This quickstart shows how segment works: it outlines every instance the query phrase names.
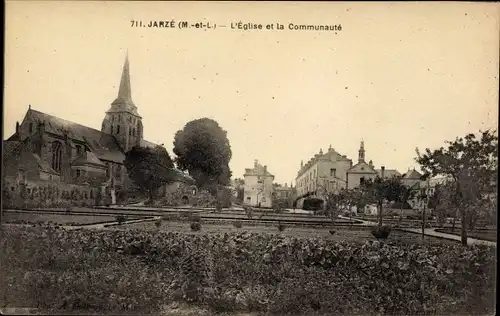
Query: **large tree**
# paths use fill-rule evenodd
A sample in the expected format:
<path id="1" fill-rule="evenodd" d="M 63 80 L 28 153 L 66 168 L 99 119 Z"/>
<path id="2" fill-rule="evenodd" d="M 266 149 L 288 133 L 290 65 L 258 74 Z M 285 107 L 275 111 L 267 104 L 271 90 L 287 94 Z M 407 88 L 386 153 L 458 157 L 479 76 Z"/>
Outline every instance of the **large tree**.
<path id="1" fill-rule="evenodd" d="M 421 166 L 423 171 L 430 176 L 442 175 L 450 178 L 449 187 L 451 194 L 451 199 L 455 214 L 460 215 L 461 223 L 461 238 L 462 244 L 467 245 L 467 227 L 475 218 L 482 202 L 488 199 L 490 195 L 496 193 L 498 162 L 498 138 L 496 131 L 488 130 L 480 133 L 479 137 L 471 133 L 463 137 L 457 138 L 453 141 L 446 141 L 446 146 L 431 151 L 428 147 L 423 154 L 417 149 L 417 156 L 416 160 Z"/>
<path id="2" fill-rule="evenodd" d="M 215 195 L 219 185 L 225 186 L 229 184 L 231 175 L 229 164 L 232 154 L 226 131 L 222 129 L 216 121 L 208 118 L 202 118 L 188 122 L 183 129 L 178 131 L 175 136 L 173 153 L 177 156 L 175 160 L 178 168 L 182 170 L 188 170 L 190 175 L 194 178 L 198 187 L 202 188 L 206 188 Z"/>
<path id="3" fill-rule="evenodd" d="M 124 163 L 129 177 L 141 190 L 149 195 L 150 200 L 152 200 L 156 191 L 164 184 L 180 181 L 189 182 L 189 179 L 175 169 L 173 162 L 165 148 L 161 146 L 154 147 L 156 148 L 135 147 L 130 150 L 126 155 Z"/>

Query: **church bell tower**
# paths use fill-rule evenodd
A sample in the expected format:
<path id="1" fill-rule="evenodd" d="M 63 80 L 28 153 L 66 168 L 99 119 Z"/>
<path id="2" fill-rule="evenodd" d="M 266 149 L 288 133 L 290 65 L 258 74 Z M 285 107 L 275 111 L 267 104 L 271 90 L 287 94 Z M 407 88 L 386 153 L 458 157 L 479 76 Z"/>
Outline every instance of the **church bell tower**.
<path id="1" fill-rule="evenodd" d="M 138 114 L 137 109 L 132 99 L 131 92 L 129 59 L 127 54 L 123 68 L 123 69 L 117 98 L 111 103 L 111 108 L 107 111 L 103 121 L 101 131 L 114 136 L 124 151 L 127 152 L 135 146 L 140 146 L 143 135 L 142 117 Z"/>

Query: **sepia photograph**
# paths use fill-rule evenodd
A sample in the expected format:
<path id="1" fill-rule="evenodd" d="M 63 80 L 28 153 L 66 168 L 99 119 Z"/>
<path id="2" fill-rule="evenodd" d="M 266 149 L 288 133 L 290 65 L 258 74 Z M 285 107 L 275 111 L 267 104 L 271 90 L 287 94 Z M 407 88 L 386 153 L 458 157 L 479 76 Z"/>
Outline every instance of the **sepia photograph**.
<path id="1" fill-rule="evenodd" d="M 156 315 L 160 316 L 357 315 L 496 315 L 496 285 L 500 7 L 497 3 L 436 2 L 75 1 L 5 1 L 3 113 L 0 232 L 0 312 L 6 315 Z"/>

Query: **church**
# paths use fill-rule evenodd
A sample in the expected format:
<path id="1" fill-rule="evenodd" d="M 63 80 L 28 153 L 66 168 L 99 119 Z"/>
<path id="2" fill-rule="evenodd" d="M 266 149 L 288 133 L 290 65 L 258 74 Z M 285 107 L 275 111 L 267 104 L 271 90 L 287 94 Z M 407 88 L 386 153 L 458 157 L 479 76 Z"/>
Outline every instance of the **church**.
<path id="1" fill-rule="evenodd" d="M 17 122 L 14 134 L 3 142 L 4 164 L 4 179 L 9 185 L 13 191 L 22 187 L 35 183 L 39 186 L 45 183 L 86 187 L 118 190 L 130 187 L 132 183 L 128 178 L 123 164 L 126 152 L 136 146 L 153 148 L 157 145 L 143 139 L 143 128 L 142 119 L 132 99 L 131 90 L 129 61 L 127 56 L 123 67 L 118 95 L 105 113 L 100 130 L 85 126 L 45 113 L 36 110 L 30 105 L 21 123 Z"/>

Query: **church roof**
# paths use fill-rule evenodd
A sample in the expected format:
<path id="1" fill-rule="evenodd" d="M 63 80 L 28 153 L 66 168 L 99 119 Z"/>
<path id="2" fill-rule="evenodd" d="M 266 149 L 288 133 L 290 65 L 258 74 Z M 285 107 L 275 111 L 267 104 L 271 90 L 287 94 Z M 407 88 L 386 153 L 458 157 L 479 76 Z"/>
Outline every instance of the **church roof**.
<path id="1" fill-rule="evenodd" d="M 59 118 L 36 110 L 30 109 L 27 115 L 31 116 L 33 121 L 37 123 L 45 122 L 45 131 L 59 136 L 63 137 L 67 134 L 68 138 L 86 143 L 91 150 L 100 159 L 119 163 L 123 163 L 125 156 L 116 139 L 111 135 L 92 128 Z"/>
<path id="2" fill-rule="evenodd" d="M 53 169 L 52 169 L 48 163 L 40 158 L 41 157 L 34 153 L 32 153 L 32 154 L 36 161 L 38 165 L 39 170 L 49 173 L 57 175 L 59 175 L 60 174 Z"/>
<path id="3" fill-rule="evenodd" d="M 90 152 L 84 152 L 84 153 L 72 162 L 72 165 L 78 166 L 91 164 L 100 166 L 104 167 L 105 165 L 103 162 L 98 159 L 94 153 Z"/>
<path id="4" fill-rule="evenodd" d="M 3 141 L 2 146 L 3 144 L 3 155 L 5 156 L 7 155 L 22 142 L 18 141 L 15 141 L 7 140 L 8 141 Z"/>

